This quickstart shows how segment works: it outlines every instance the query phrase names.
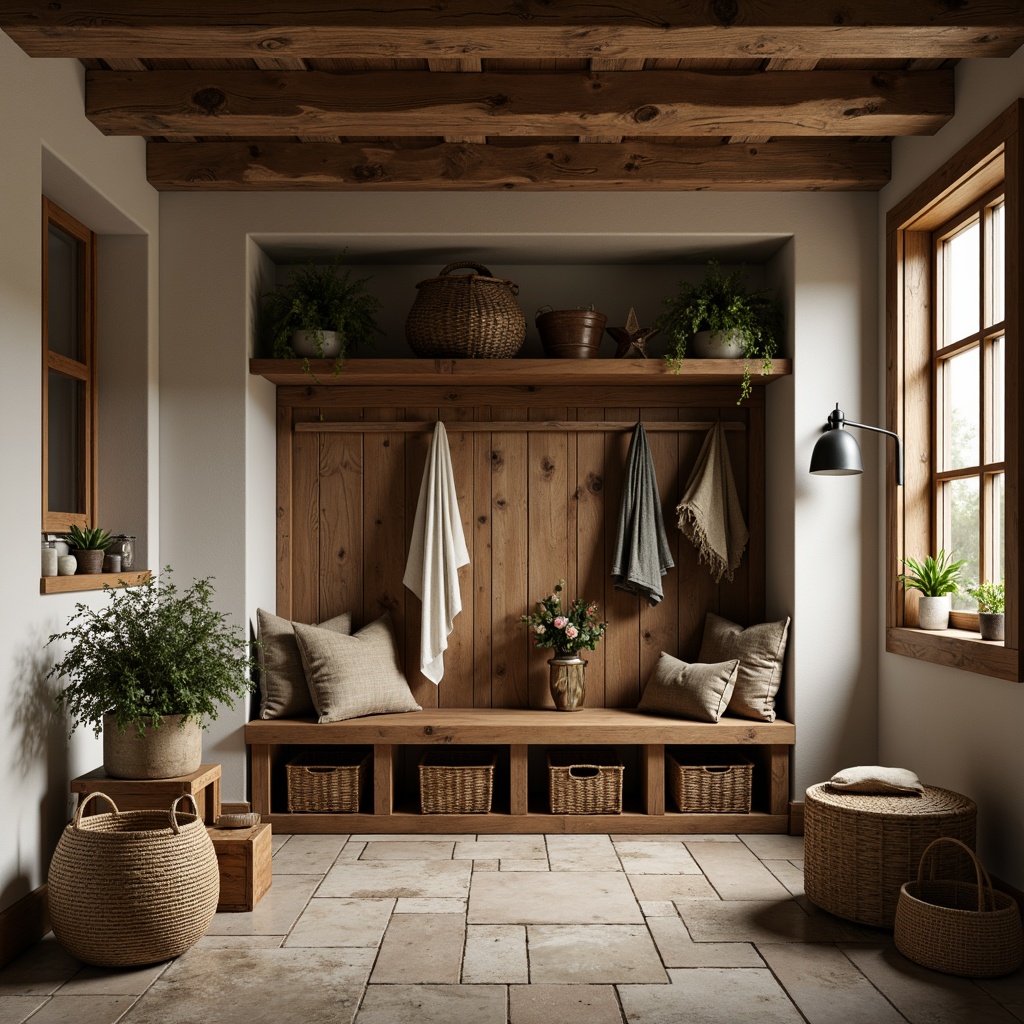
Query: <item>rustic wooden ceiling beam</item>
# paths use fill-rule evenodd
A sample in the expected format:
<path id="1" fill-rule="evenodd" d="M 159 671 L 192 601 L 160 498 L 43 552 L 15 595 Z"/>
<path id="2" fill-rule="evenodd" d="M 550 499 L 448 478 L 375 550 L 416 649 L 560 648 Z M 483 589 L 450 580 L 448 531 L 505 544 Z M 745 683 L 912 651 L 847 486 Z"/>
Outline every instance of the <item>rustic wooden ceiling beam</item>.
<path id="1" fill-rule="evenodd" d="M 46 0 L 0 0 L 0 27 L 32 56 L 59 57 L 225 58 L 267 56 L 313 58 L 374 57 L 392 58 L 543 57 L 678 58 L 912 58 L 1009 56 L 1024 40 L 1024 8 L 1019 0 L 847 0 L 842 5 L 801 0 L 775 0 L 771 3 L 727 2 L 679 3 L 672 0 L 553 3 L 548 0 L 448 0 L 444 3 L 365 0 L 350 7 L 331 0 L 309 0 L 293 5 L 276 0 L 91 0 L 57 3 Z"/>
<path id="2" fill-rule="evenodd" d="M 644 143 L 505 146 L 444 144 L 414 149 L 365 144 L 300 144 L 283 142 L 170 144 L 150 143 L 147 149 L 148 179 L 157 189 L 170 191 L 513 190 L 878 190 L 890 180 L 890 146 L 884 142 L 857 143 L 846 140 L 787 139 L 756 145 L 695 145 Z"/>
<path id="3" fill-rule="evenodd" d="M 913 72 L 827 71 L 724 75 L 679 71 L 440 74 L 435 72 L 373 72 L 346 74 L 294 71 L 88 71 L 86 77 L 86 114 L 104 133 L 121 135 L 181 133 L 254 137 L 303 135 L 450 136 L 724 136 L 890 136 L 934 133 L 952 117 L 954 109 L 953 73 L 948 70 Z"/>

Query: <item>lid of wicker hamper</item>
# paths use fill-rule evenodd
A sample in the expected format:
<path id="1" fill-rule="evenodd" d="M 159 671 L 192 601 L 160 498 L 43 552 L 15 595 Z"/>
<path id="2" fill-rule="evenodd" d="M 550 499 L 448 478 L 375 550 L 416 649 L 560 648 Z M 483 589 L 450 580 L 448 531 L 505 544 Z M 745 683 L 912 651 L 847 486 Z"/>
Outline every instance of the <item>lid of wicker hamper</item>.
<path id="1" fill-rule="evenodd" d="M 926 786 L 922 795 L 873 795 L 839 792 L 824 783 L 809 787 L 805 796 L 804 874 L 806 895 L 814 904 L 838 916 L 864 924 L 892 929 L 901 886 L 916 876 L 921 855 L 933 840 L 943 836 L 957 838 L 972 848 L 975 842 L 976 806 L 968 797 L 945 789 Z M 936 858 L 943 877 L 974 877 L 968 860 L 953 848 Z"/>

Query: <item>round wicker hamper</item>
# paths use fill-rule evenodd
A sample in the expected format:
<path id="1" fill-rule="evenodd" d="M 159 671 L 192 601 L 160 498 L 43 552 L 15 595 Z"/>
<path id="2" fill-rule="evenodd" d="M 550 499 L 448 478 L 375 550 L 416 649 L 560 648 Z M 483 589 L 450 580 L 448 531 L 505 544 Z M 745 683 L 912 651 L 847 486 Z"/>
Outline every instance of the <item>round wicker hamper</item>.
<path id="1" fill-rule="evenodd" d="M 66 827 L 53 856 L 48 873 L 48 903 L 55 937 L 78 959 L 97 966 L 133 967 L 163 961 L 182 955 L 206 932 L 215 914 L 219 896 L 219 873 L 216 852 L 199 814 L 178 812 L 179 796 L 168 811 L 146 810 L 120 812 L 106 794 L 92 793 L 79 804 L 72 822 Z M 113 812 L 82 817 L 84 806 L 95 797 L 102 797 L 114 808 Z"/>
<path id="2" fill-rule="evenodd" d="M 901 886 L 916 876 L 921 855 L 933 840 L 943 836 L 957 838 L 972 848 L 975 842 L 976 806 L 969 798 L 941 788 L 927 787 L 922 795 L 869 795 L 838 792 L 825 783 L 810 787 L 805 794 L 804 878 L 806 895 L 814 904 L 836 915 L 860 923 L 892 929 Z M 947 878 L 973 878 L 973 868 L 958 850 L 943 851 L 937 859 L 937 869 Z"/>

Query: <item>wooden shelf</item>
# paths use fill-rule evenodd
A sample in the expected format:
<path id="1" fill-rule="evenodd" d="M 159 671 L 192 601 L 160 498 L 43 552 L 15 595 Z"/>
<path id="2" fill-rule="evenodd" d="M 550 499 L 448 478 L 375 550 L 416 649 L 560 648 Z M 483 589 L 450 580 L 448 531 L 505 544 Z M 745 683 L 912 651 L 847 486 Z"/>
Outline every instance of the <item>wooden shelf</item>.
<path id="1" fill-rule="evenodd" d="M 276 385 L 307 386 L 316 384 L 329 386 L 358 387 L 381 385 L 433 385 L 453 382 L 493 385 L 557 384 L 562 386 L 634 384 L 646 382 L 681 386 L 696 385 L 739 384 L 743 377 L 744 360 L 712 359 L 686 359 L 679 373 L 674 373 L 663 359 L 471 359 L 451 360 L 411 359 L 351 359 L 346 361 L 340 373 L 335 376 L 333 360 L 310 360 L 306 371 L 302 360 L 272 359 L 249 359 L 250 374 L 262 376 Z M 792 373 L 791 360 L 774 360 L 771 373 L 762 376 L 760 361 L 751 361 L 751 381 L 757 387 Z"/>
<path id="2" fill-rule="evenodd" d="M 106 584 L 112 587 L 125 586 L 137 586 L 148 582 L 151 576 L 150 569 L 115 573 L 81 574 L 66 576 L 40 577 L 40 594 L 47 594 L 92 591 L 101 590 Z"/>

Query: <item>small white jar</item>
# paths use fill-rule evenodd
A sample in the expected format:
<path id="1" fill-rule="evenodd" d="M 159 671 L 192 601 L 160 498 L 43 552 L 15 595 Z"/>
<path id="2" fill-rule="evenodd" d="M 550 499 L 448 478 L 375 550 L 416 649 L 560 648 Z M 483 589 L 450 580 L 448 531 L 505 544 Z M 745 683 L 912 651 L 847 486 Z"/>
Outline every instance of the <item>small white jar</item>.
<path id="1" fill-rule="evenodd" d="M 41 550 L 41 576 L 46 577 L 52 577 L 57 575 L 58 569 L 58 553 L 52 542 L 43 542 Z"/>
<path id="2" fill-rule="evenodd" d="M 77 559 L 72 554 L 58 556 L 57 562 L 57 574 L 60 576 L 68 576 L 75 575 L 77 570 Z"/>

